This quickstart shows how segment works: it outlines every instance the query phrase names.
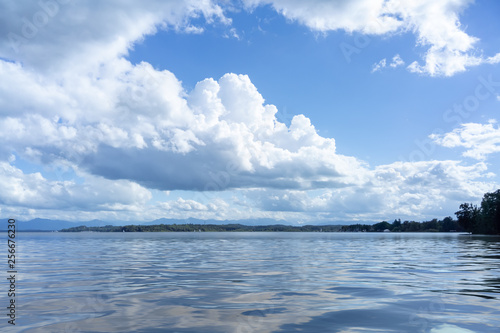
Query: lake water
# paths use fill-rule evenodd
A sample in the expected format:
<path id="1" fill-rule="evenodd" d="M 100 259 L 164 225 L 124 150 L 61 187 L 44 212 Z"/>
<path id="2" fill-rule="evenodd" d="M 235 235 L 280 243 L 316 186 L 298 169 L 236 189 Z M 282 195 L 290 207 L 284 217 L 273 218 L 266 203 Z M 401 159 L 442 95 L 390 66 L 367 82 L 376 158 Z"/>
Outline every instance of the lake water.
<path id="1" fill-rule="evenodd" d="M 17 304 L 17 326 L 8 325 L 4 314 L 0 327 L 2 332 L 313 332 L 429 332 L 433 333 L 500 332 L 500 238 L 451 234 L 349 233 L 20 233 L 16 237 L 18 259 Z M 0 299 L 6 306 L 7 298 L 5 289 Z"/>

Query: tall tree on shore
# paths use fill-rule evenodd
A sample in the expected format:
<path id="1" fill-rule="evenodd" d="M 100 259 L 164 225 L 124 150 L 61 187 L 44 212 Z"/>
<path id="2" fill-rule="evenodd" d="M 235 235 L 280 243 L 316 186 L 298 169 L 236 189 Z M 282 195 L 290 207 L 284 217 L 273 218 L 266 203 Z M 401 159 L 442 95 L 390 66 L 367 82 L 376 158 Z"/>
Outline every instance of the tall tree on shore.
<path id="1" fill-rule="evenodd" d="M 500 234 L 500 190 L 490 193 L 486 193 L 483 197 L 480 208 L 473 204 L 465 203 L 460 205 L 460 210 L 455 213 L 458 219 L 459 225 L 464 228 L 467 232 L 483 234 Z"/>
<path id="2" fill-rule="evenodd" d="M 466 231 L 470 233 L 475 232 L 477 227 L 479 215 L 480 211 L 477 206 L 470 203 L 464 203 L 459 206 L 460 210 L 454 213 L 457 217 L 459 225 Z"/>
<path id="3" fill-rule="evenodd" d="M 496 234 L 500 233 L 500 189 L 492 193 L 487 193 L 485 194 L 481 203 L 481 219 L 479 220 L 481 232 L 489 234 Z"/>

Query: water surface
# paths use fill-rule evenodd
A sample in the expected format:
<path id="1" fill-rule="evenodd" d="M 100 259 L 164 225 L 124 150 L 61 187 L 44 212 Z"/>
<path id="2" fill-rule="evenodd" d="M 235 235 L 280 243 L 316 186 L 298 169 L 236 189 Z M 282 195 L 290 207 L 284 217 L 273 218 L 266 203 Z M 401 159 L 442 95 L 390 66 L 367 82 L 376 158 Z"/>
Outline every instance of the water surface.
<path id="1" fill-rule="evenodd" d="M 409 233 L 19 233 L 17 240 L 19 260 L 17 326 L 1 331 L 12 332 L 312 332 L 427 332 L 435 333 L 500 332 L 500 238 L 451 234 Z M 7 327 L 5 318 L 0 327 Z"/>

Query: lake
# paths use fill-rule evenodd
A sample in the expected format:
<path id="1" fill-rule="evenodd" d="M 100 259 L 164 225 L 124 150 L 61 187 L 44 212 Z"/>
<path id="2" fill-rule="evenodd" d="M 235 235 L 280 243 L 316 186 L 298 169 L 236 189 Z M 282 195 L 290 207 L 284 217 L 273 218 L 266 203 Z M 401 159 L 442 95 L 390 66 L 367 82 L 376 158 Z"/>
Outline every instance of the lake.
<path id="1" fill-rule="evenodd" d="M 500 238 L 494 237 L 433 233 L 40 233 L 18 232 L 16 239 L 18 262 L 16 326 L 8 325 L 5 313 L 0 326 L 2 332 L 313 332 L 428 332 L 435 333 L 500 332 Z M 7 305 L 5 285 L 1 300 Z"/>

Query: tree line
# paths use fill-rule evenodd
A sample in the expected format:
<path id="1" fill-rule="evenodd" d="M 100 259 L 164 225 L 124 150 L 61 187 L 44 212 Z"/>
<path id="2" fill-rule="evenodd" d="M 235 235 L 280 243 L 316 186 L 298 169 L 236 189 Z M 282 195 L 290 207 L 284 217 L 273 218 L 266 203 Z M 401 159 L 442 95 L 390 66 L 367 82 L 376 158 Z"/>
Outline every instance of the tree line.
<path id="1" fill-rule="evenodd" d="M 455 212 L 457 220 L 447 217 L 442 220 L 435 219 L 423 222 L 407 221 L 402 222 L 398 218 L 392 223 L 384 221 L 372 225 L 364 224 L 356 224 L 341 227 L 341 231 L 350 232 L 381 232 L 385 231 L 398 232 L 448 232 L 452 231 L 465 232 L 476 234 L 500 234 L 500 190 L 485 194 L 479 207 L 470 203 L 464 203 L 459 206 L 459 211 Z"/>
<path id="2" fill-rule="evenodd" d="M 434 219 L 430 221 L 421 222 L 411 221 L 407 221 L 401 222 L 401 219 L 395 219 L 393 223 L 391 223 L 384 221 L 371 225 L 367 224 L 358 224 L 343 226 L 340 231 L 345 232 L 381 232 L 385 231 L 396 232 L 445 232 L 464 231 L 458 223 L 459 222 L 449 217 L 447 217 L 442 220 Z"/>
<path id="3" fill-rule="evenodd" d="M 357 224 L 344 226 L 338 225 L 309 225 L 301 226 L 279 225 L 267 225 L 253 226 L 238 224 L 225 224 L 220 225 L 212 224 L 180 224 L 138 225 L 115 226 L 111 225 L 96 227 L 79 226 L 60 230 L 62 232 L 340 232 L 382 232 L 386 230 L 394 232 L 435 232 L 464 231 L 457 222 L 450 217 L 440 220 L 435 219 L 427 222 L 404 221 L 396 220 L 392 223 L 384 221 L 372 225 L 364 224 Z"/>
<path id="4" fill-rule="evenodd" d="M 479 207 L 470 203 L 464 203 L 459 206 L 459 210 L 455 213 L 457 220 L 447 217 L 442 220 L 434 219 L 422 222 L 410 221 L 401 222 L 401 219 L 396 219 L 391 223 L 384 221 L 375 224 L 331 225 L 307 225 L 303 226 L 273 225 L 252 226 L 239 224 L 227 224 L 223 225 L 213 224 L 180 224 L 138 225 L 93 227 L 81 226 L 60 230 L 64 232 L 79 232 L 84 231 L 107 232 L 340 232 L 382 232 L 386 231 L 397 232 L 467 232 L 477 234 L 500 234 L 500 189 L 494 192 L 485 194 Z"/>
<path id="5" fill-rule="evenodd" d="M 271 225 L 251 226 L 239 224 L 228 224 L 224 225 L 208 224 L 160 224 L 158 225 L 138 225 L 116 226 L 109 225 L 101 227 L 94 227 L 80 226 L 59 230 L 62 232 L 80 232 L 84 231 L 103 232 L 334 232 L 339 231 L 341 226 L 337 225 L 327 225 L 323 226 L 311 225 L 300 226 L 278 225 Z"/>
<path id="6" fill-rule="evenodd" d="M 477 234 L 500 234 L 500 189 L 494 192 L 485 194 L 479 207 L 470 203 L 464 203 L 459 206 L 460 210 L 455 213 L 458 219 L 459 224 L 466 232 Z"/>

